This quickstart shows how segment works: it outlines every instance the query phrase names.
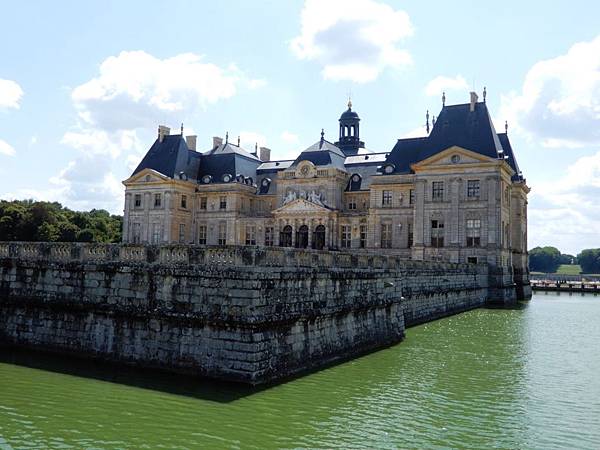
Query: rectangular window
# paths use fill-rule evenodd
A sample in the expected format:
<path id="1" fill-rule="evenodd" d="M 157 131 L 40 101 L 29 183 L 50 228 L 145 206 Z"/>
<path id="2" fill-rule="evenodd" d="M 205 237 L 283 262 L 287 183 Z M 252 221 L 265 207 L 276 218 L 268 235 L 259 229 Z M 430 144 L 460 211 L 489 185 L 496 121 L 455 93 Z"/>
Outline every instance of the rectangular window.
<path id="1" fill-rule="evenodd" d="M 270 226 L 266 226 L 268 227 L 265 227 L 265 238 L 264 243 L 265 241 L 265 246 L 273 246 L 274 244 L 274 227 Z"/>
<path id="2" fill-rule="evenodd" d="M 186 229 L 185 224 L 180 224 L 179 227 L 179 243 L 184 243 L 186 238 L 185 236 L 186 232 L 185 227 Z"/>
<path id="3" fill-rule="evenodd" d="M 468 180 L 467 183 L 467 197 L 470 198 L 479 198 L 480 196 L 480 181 L 478 180 Z"/>
<path id="4" fill-rule="evenodd" d="M 207 197 L 201 197 L 200 200 L 200 209 L 202 210 L 206 210 L 207 208 Z"/>
<path id="5" fill-rule="evenodd" d="M 363 224 L 361 225 L 360 226 L 360 248 L 366 248 L 367 238 L 367 225 Z"/>
<path id="6" fill-rule="evenodd" d="M 476 257 L 467 257 L 467 263 L 472 264 L 477 264 L 478 262 L 478 258 Z"/>
<path id="7" fill-rule="evenodd" d="M 413 246 L 413 238 L 414 240 L 413 233 L 413 226 L 410 222 L 407 229 L 408 233 L 407 247 L 410 248 Z"/>
<path id="8" fill-rule="evenodd" d="M 431 220 L 431 246 L 436 248 L 440 248 L 444 246 L 444 222 L 437 220 Z"/>
<path id="9" fill-rule="evenodd" d="M 220 222 L 218 228 L 218 245 L 226 245 L 227 241 L 227 223 L 225 222 Z"/>
<path id="10" fill-rule="evenodd" d="M 142 198 L 141 194 L 135 194 L 134 201 L 134 207 L 136 208 L 140 208 L 142 205 Z"/>
<path id="11" fill-rule="evenodd" d="M 415 191 L 414 189 L 410 189 L 409 194 L 409 204 L 412 205 L 415 203 Z"/>
<path id="12" fill-rule="evenodd" d="M 351 226 L 349 225 L 342 225 L 341 228 L 341 247 L 344 248 L 350 248 L 351 246 Z"/>
<path id="13" fill-rule="evenodd" d="M 153 244 L 157 244 L 161 242 L 162 238 L 162 224 L 158 223 L 154 223 L 153 225 L 152 223 L 152 242 Z"/>
<path id="14" fill-rule="evenodd" d="M 181 208 L 186 209 L 187 209 L 187 196 L 185 195 L 181 195 Z"/>
<path id="15" fill-rule="evenodd" d="M 384 190 L 382 193 L 382 206 L 388 206 L 386 207 L 392 206 L 392 191 Z"/>
<path id="16" fill-rule="evenodd" d="M 441 201 L 443 200 L 444 192 L 444 183 L 442 182 L 432 182 L 432 200 L 435 201 Z"/>
<path id="17" fill-rule="evenodd" d="M 350 198 L 348 201 L 348 210 L 355 210 L 357 209 L 357 205 L 356 200 L 355 198 Z"/>
<path id="18" fill-rule="evenodd" d="M 382 223 L 381 226 L 381 248 L 391 248 L 392 246 L 392 224 L 390 223 Z"/>
<path id="19" fill-rule="evenodd" d="M 206 245 L 207 239 L 207 226 L 205 225 L 199 225 L 198 232 L 198 243 L 201 245 Z"/>
<path id="20" fill-rule="evenodd" d="M 161 194 L 155 194 L 154 197 L 154 207 L 156 208 L 160 208 L 162 204 L 162 198 Z"/>
<path id="21" fill-rule="evenodd" d="M 481 220 L 477 219 L 468 219 L 466 225 L 467 247 L 479 247 L 481 244 Z"/>
<path id="22" fill-rule="evenodd" d="M 226 196 L 221 196 L 220 199 L 220 208 L 221 210 L 225 210 L 227 207 L 227 200 Z"/>
<path id="23" fill-rule="evenodd" d="M 246 225 L 245 230 L 245 245 L 256 245 L 256 229 L 255 225 Z"/>
<path id="24" fill-rule="evenodd" d="M 141 241 L 141 224 L 139 223 L 133 223 L 133 235 L 132 239 L 133 243 L 140 243 Z"/>

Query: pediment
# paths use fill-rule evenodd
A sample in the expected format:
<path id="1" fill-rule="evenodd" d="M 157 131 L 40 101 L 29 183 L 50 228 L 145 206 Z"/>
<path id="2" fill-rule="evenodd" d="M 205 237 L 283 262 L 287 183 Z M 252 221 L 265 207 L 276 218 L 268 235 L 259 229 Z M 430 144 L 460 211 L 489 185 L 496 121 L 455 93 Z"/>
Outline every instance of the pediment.
<path id="1" fill-rule="evenodd" d="M 152 169 L 146 168 L 126 180 L 123 181 L 123 184 L 127 185 L 148 183 L 170 181 L 170 178 Z"/>
<path id="2" fill-rule="evenodd" d="M 467 165 L 496 163 L 497 160 L 463 148 L 458 146 L 452 146 L 447 149 L 416 163 L 411 166 L 415 171 L 432 168 Z"/>
<path id="3" fill-rule="evenodd" d="M 328 208 L 312 202 L 305 199 L 300 198 L 292 201 L 288 203 L 273 211 L 273 214 L 294 214 L 329 213 L 332 211 Z"/>

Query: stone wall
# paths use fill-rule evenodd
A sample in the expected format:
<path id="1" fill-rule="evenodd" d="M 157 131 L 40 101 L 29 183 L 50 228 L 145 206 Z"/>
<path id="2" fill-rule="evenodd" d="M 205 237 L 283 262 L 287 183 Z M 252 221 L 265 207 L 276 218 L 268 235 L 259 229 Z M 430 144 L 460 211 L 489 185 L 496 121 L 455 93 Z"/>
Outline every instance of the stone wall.
<path id="1" fill-rule="evenodd" d="M 414 261 L 368 254 L 354 255 L 337 252 L 300 251 L 292 249 L 243 247 L 155 246 L 72 244 L 0 243 L 0 340 L 11 345 L 19 345 L 138 365 L 166 369 L 255 384 L 264 383 L 399 342 L 403 338 L 405 327 L 484 305 L 488 294 L 488 266 Z"/>

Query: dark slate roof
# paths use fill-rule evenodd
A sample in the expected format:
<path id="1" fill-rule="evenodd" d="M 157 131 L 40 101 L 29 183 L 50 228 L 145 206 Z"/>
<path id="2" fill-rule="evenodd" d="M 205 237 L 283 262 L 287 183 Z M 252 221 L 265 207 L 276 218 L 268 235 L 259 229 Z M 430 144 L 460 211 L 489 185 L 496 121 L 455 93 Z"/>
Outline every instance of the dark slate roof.
<path id="1" fill-rule="evenodd" d="M 324 139 L 322 139 L 303 151 L 296 159 L 290 167 L 295 167 L 300 162 L 306 160 L 311 161 L 316 166 L 331 166 L 344 169 L 345 155 L 342 150 L 337 147 L 332 143 Z"/>
<path id="2" fill-rule="evenodd" d="M 346 110 L 346 111 L 342 113 L 339 120 L 341 121 L 350 120 L 360 120 L 359 116 L 358 115 L 355 111 L 352 111 L 350 107 Z"/>
<path id="3" fill-rule="evenodd" d="M 454 145 L 461 147 L 488 157 L 496 159 L 502 152 L 502 145 L 493 125 L 492 121 L 485 103 L 476 103 L 474 111 L 470 112 L 470 104 L 464 104 L 448 106 L 444 106 L 429 136 L 420 138 L 400 139 L 395 145 L 386 162 L 395 165 L 395 173 L 409 173 L 411 164 L 424 160 Z"/>
<path id="4" fill-rule="evenodd" d="M 201 154 L 195 151 L 189 150 L 185 141 L 181 135 L 170 135 L 164 137 L 162 143 L 157 139 L 132 174 L 132 176 L 147 168 L 152 169 L 162 174 L 171 178 L 177 178 L 181 172 L 185 173 L 189 179 L 195 179 L 198 170 Z"/>
<path id="5" fill-rule="evenodd" d="M 280 161 L 273 161 L 263 162 L 257 169 L 257 173 L 275 173 L 279 171 L 284 170 L 291 166 L 295 160 L 282 160 Z"/>
<path id="6" fill-rule="evenodd" d="M 522 174 L 520 174 L 520 170 L 517 162 L 511 145 L 508 137 L 506 133 L 498 133 L 498 137 L 502 146 L 506 160 L 511 167 L 515 172 L 512 178 L 513 181 L 523 180 Z"/>
<path id="7" fill-rule="evenodd" d="M 224 143 L 204 153 L 204 155 L 211 155 L 232 154 L 236 154 L 251 159 L 261 162 L 259 158 L 250 152 L 244 149 L 240 146 L 235 145 L 231 143 Z"/>

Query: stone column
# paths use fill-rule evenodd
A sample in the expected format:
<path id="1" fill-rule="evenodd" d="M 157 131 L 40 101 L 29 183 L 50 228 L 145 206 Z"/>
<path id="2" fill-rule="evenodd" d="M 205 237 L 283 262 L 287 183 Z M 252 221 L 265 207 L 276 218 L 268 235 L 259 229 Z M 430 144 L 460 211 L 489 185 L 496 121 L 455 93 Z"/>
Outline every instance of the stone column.
<path id="1" fill-rule="evenodd" d="M 450 195 L 451 205 L 449 221 L 450 229 L 450 242 L 451 246 L 459 246 L 460 242 L 460 229 L 462 225 L 459 220 L 459 209 L 460 183 L 460 178 L 452 178 L 450 181 Z"/>
<path id="2" fill-rule="evenodd" d="M 413 259 L 417 259 L 422 260 L 424 252 L 424 227 L 426 226 L 425 219 L 425 210 L 426 180 L 420 179 L 415 181 L 415 198 L 413 224 L 413 248 L 412 255 Z"/>
<path id="3" fill-rule="evenodd" d="M 172 231 L 171 229 L 172 225 L 172 212 L 171 210 L 172 196 L 170 191 L 165 192 L 164 212 L 163 216 L 165 220 L 164 221 L 165 227 L 163 240 L 167 243 L 172 243 L 172 235 L 171 237 Z"/>
<path id="4" fill-rule="evenodd" d="M 151 194 L 147 192 L 148 193 L 144 193 L 144 199 L 143 203 L 144 209 L 144 221 L 142 227 L 140 239 L 142 242 L 149 243 L 151 239 L 150 232 L 151 234 L 150 225 L 150 209 L 152 206 L 151 202 L 152 198 Z"/>
<path id="5" fill-rule="evenodd" d="M 131 241 L 131 233 L 129 221 L 130 221 L 130 211 L 132 207 L 131 203 L 132 193 L 125 193 L 124 212 L 123 221 L 122 238 L 122 242 L 126 243 Z"/>

